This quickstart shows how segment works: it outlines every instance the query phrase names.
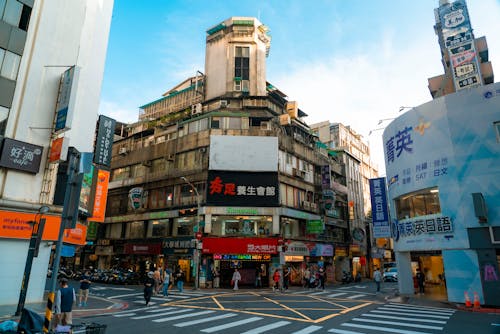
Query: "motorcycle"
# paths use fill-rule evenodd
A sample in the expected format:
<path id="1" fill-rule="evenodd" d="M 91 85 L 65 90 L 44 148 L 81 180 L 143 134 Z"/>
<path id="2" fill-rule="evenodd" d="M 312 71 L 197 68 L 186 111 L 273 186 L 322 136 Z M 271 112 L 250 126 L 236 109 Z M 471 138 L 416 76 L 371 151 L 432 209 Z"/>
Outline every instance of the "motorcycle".
<path id="1" fill-rule="evenodd" d="M 342 280 L 342 284 L 348 284 L 354 282 L 354 279 L 351 273 L 349 272 L 344 271 L 343 273 Z"/>

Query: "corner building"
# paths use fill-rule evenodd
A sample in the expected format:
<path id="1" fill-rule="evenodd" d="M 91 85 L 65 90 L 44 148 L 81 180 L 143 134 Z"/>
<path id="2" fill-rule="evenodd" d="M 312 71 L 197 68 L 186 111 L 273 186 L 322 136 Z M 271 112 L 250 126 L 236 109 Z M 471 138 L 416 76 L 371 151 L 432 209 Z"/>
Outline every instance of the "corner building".
<path id="1" fill-rule="evenodd" d="M 132 268 L 142 273 L 156 266 L 174 269 L 180 267 L 186 272 L 188 282 L 195 278 L 196 258 L 200 258 L 200 287 L 209 286 L 213 278 L 211 268 L 220 268 L 222 287 L 228 287 L 234 267 L 240 269 L 243 286 L 254 286 L 256 271 L 259 267 L 263 275 L 263 286 L 268 286 L 272 272 L 284 265 L 292 267 L 292 284 L 300 284 L 306 264 L 315 270 L 321 265 L 327 269 L 329 281 L 334 279 L 334 258 L 339 244 L 343 255 L 348 244 L 347 208 L 345 202 L 337 201 L 334 205 L 338 213 L 338 224 L 333 219 L 325 220 L 322 207 L 322 166 L 329 166 L 326 187 L 331 188 L 334 181 L 345 186 L 346 182 L 341 163 L 317 145 L 318 140 L 303 119 L 306 115 L 294 101 L 289 101 L 284 93 L 266 81 L 266 60 L 270 47 L 268 28 L 256 19 L 248 17 L 232 17 L 207 30 L 205 73 L 199 72 L 165 93 L 161 98 L 141 107 L 138 122 L 128 126 L 128 136 L 115 142 L 113 149 L 112 171 L 105 223 L 94 251 L 96 266 L 106 268 L 115 266 Z M 199 242 L 193 237 L 198 234 Z"/>

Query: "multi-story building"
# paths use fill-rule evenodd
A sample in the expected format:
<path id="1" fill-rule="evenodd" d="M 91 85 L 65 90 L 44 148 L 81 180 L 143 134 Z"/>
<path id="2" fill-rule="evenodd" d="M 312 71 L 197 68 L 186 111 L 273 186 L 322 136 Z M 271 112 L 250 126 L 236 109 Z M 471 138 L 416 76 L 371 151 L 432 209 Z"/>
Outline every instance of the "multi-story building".
<path id="1" fill-rule="evenodd" d="M 62 125 L 59 137 L 65 136 L 69 138 L 69 144 L 82 152 L 92 152 L 94 132 L 97 117 L 100 89 L 104 66 L 113 2 L 92 0 L 69 2 L 64 0 L 44 1 L 22 0 L 0 0 L 0 134 L 3 149 L 0 155 L 0 214 L 2 222 L 0 229 L 0 267 L 0 304 L 16 304 L 19 298 L 32 228 L 31 222 L 45 218 L 46 222 L 38 256 L 34 259 L 26 302 L 42 301 L 51 248 L 50 244 L 58 238 L 61 207 L 52 205 L 57 165 L 48 163 L 52 139 L 56 138 L 54 131 L 56 125 Z M 62 74 L 67 73 L 66 79 L 73 83 L 70 90 L 57 94 L 67 81 L 60 85 Z M 85 243 L 84 226 L 77 237 L 63 240 L 69 243 Z M 56 108 L 60 115 L 67 116 L 56 119 Z M 63 129 L 72 128 L 63 134 Z M 69 103 L 64 107 L 63 100 Z"/>
<path id="2" fill-rule="evenodd" d="M 367 266 L 366 257 L 370 258 L 368 245 L 373 243 L 367 241 L 371 234 L 369 230 L 371 219 L 371 209 L 369 180 L 378 176 L 377 167 L 371 160 L 369 147 L 353 129 L 340 123 L 331 123 L 327 121 L 310 125 L 314 132 L 318 134 L 320 141 L 326 145 L 329 149 L 334 150 L 342 161 L 346 169 L 348 206 L 349 214 L 350 233 L 352 238 L 352 242 L 350 248 L 351 258 L 354 259 L 352 266 L 355 271 L 360 271 L 364 274 L 367 274 Z M 381 244 L 381 247 L 388 247 L 390 243 L 389 240 L 372 240 Z M 336 191 L 340 193 L 342 187 Z"/>
<path id="3" fill-rule="evenodd" d="M 342 262 L 346 255 L 345 247 L 347 238 L 346 206 L 336 201 L 337 218 L 324 219 L 322 213 L 323 202 L 322 167 L 329 166 L 323 174 L 325 188 L 331 188 L 331 178 L 344 182 L 341 163 L 316 146 L 317 138 L 303 120 L 307 115 L 281 91 L 266 81 L 266 59 L 271 45 L 267 27 L 253 17 L 232 17 L 207 30 L 205 73 L 199 72 L 165 93 L 161 98 L 141 107 L 138 123 L 129 124 L 128 135 L 114 144 L 106 220 L 95 250 L 96 266 L 103 268 L 114 266 L 134 268 L 142 272 L 158 265 L 172 269 L 183 268 L 190 282 L 196 276 L 197 260 L 201 260 L 199 280 L 200 286 L 211 280 L 212 268 L 219 268 L 222 275 L 222 285 L 228 285 L 234 268 L 239 268 L 245 285 L 253 285 L 258 267 L 266 277 L 284 263 L 292 267 L 292 282 L 301 284 L 301 272 L 307 264 L 316 269 L 320 266 L 327 268 L 329 280 L 335 277 L 335 260 Z M 193 236 L 202 240 L 198 244 Z"/>
<path id="4" fill-rule="evenodd" d="M 435 9 L 435 32 L 438 37 L 442 58 L 441 60 L 445 73 L 428 79 L 428 88 L 433 98 L 437 98 L 467 88 L 494 83 L 494 76 L 491 62 L 488 59 L 488 48 L 485 36 L 475 38 L 473 33 L 465 0 L 459 0 L 451 2 L 447 0 L 439 0 L 439 7 Z"/>

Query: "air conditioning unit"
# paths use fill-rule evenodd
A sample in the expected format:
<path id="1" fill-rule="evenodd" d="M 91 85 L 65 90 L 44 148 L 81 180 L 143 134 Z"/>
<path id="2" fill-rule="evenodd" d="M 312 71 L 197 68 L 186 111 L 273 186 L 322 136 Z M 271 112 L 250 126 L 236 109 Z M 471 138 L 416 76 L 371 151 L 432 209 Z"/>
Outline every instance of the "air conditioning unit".
<path id="1" fill-rule="evenodd" d="M 270 122 L 264 121 L 260 123 L 260 129 L 263 130 L 271 130 L 271 126 Z"/>
<path id="2" fill-rule="evenodd" d="M 125 147 L 120 147 L 118 153 L 121 155 L 126 155 L 128 152 L 127 148 Z"/>
<path id="3" fill-rule="evenodd" d="M 166 156 L 166 160 L 169 161 L 174 161 L 175 157 L 175 154 L 169 154 Z"/>
<path id="4" fill-rule="evenodd" d="M 228 101 L 226 100 L 220 100 L 220 108 L 226 108 L 228 105 Z"/>
<path id="5" fill-rule="evenodd" d="M 191 107 L 191 114 L 194 115 L 202 113 L 202 104 L 200 103 L 196 103 L 198 104 L 193 104 Z"/>
<path id="6" fill-rule="evenodd" d="M 304 178 L 305 176 L 305 171 L 300 170 L 295 168 L 293 168 L 293 175 L 298 177 L 300 178 Z"/>

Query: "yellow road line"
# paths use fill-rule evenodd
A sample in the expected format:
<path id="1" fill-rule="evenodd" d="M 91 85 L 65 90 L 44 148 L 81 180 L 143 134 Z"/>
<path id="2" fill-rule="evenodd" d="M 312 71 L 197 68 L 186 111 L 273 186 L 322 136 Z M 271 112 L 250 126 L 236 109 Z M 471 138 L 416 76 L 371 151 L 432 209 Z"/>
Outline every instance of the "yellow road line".
<path id="1" fill-rule="evenodd" d="M 355 310 L 361 308 L 362 308 L 372 304 L 370 303 L 367 303 L 359 305 L 346 309 L 345 309 L 342 311 L 341 312 L 326 316 L 315 320 L 314 323 L 318 323 L 332 318 Z"/>
<path id="2" fill-rule="evenodd" d="M 267 297 L 262 297 L 265 299 L 283 307 L 284 308 L 310 321 L 312 321 L 313 320 L 309 317 L 285 305 L 275 301 Z"/>
<path id="3" fill-rule="evenodd" d="M 221 310 L 224 310 L 225 309 L 223 305 L 219 303 L 219 301 L 215 298 L 217 297 L 213 296 L 211 297 L 214 302 L 218 305 Z"/>

